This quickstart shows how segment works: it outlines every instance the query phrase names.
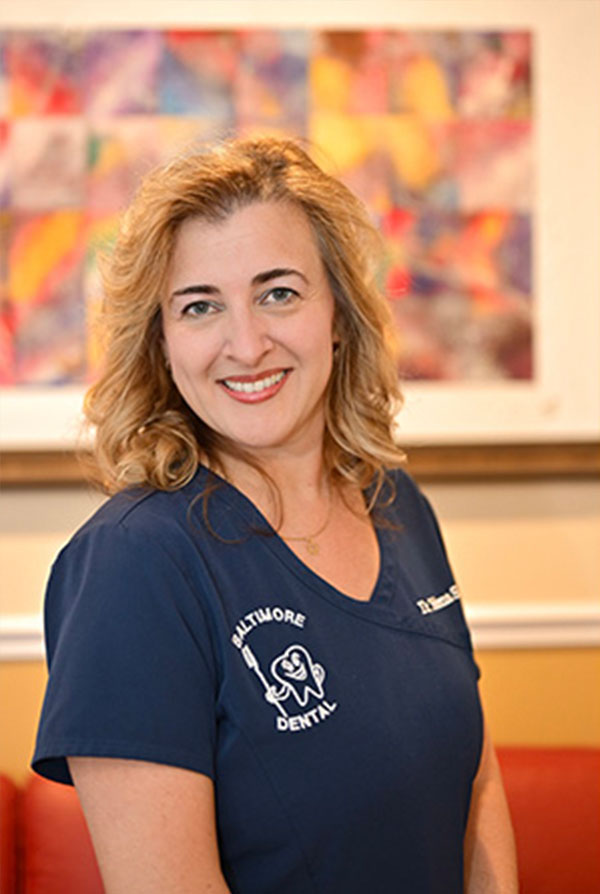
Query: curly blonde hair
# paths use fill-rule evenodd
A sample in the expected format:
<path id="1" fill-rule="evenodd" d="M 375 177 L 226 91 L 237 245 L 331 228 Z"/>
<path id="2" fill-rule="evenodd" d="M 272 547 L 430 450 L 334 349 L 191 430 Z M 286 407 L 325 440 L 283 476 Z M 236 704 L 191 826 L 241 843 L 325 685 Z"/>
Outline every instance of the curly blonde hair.
<path id="1" fill-rule="evenodd" d="M 256 202 L 290 202 L 304 211 L 312 227 L 335 301 L 334 324 L 339 340 L 326 396 L 325 465 L 333 481 L 348 480 L 364 488 L 373 484 L 380 491 L 386 468 L 399 466 L 405 457 L 393 438 L 394 416 L 401 403 L 395 357 L 393 327 L 388 304 L 376 285 L 375 262 L 379 255 L 379 238 L 361 202 L 338 180 L 323 171 L 293 139 L 261 138 L 232 140 L 196 153 L 182 156 L 147 176 L 125 215 L 113 253 L 102 265 L 104 295 L 101 322 L 105 345 L 104 371 L 85 397 L 85 415 L 95 430 L 94 448 L 95 476 L 109 494 L 136 484 L 170 491 L 183 486 L 193 477 L 201 460 L 217 471 L 224 471 L 218 457 L 227 454 L 245 457 L 239 449 L 203 423 L 183 401 L 164 364 L 160 310 L 179 226 L 190 217 L 218 223 L 240 208 Z"/>

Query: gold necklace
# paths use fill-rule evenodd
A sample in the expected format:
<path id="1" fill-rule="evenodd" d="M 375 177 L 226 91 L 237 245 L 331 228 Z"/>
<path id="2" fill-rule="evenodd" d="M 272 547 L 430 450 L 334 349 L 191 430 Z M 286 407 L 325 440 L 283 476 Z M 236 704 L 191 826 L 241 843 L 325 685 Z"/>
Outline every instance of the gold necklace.
<path id="1" fill-rule="evenodd" d="M 320 551 L 320 547 L 315 538 L 322 534 L 328 525 L 331 518 L 333 503 L 330 493 L 329 505 L 325 520 L 318 530 L 309 535 L 297 536 L 288 536 L 280 535 L 284 541 L 296 541 L 303 542 L 306 546 L 307 552 L 312 555 L 317 555 Z"/>

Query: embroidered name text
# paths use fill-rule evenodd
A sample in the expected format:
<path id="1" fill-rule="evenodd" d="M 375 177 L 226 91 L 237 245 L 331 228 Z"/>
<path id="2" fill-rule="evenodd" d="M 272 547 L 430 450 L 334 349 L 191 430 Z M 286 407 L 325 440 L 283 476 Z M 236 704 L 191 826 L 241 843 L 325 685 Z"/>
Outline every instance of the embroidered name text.
<path id="1" fill-rule="evenodd" d="M 293 611 L 292 609 L 276 606 L 258 608 L 248 613 L 236 623 L 235 631 L 231 637 L 231 641 L 238 649 L 242 649 L 245 637 L 255 628 L 261 624 L 274 622 L 290 624 L 299 628 L 303 628 L 307 617 L 301 613 Z"/>
<path id="2" fill-rule="evenodd" d="M 280 732 L 295 732 L 307 729 L 327 718 L 337 709 L 337 702 L 331 703 L 324 700 L 314 708 L 304 713 L 287 717 L 279 716 L 275 717 L 276 725 L 276 729 Z"/>
<path id="3" fill-rule="evenodd" d="M 426 615 L 444 608 L 454 602 L 460 599 L 460 592 L 457 585 L 453 584 L 446 592 L 438 596 L 431 596 L 424 599 L 417 600 L 416 604 L 423 615 Z"/>

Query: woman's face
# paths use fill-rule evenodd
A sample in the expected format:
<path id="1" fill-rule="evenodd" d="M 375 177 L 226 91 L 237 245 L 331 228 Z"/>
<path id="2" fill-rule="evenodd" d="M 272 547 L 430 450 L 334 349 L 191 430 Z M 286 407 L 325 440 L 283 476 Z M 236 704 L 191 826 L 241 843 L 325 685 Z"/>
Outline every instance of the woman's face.
<path id="1" fill-rule="evenodd" d="M 184 221 L 177 236 L 167 292 L 162 304 L 162 321 L 165 350 L 176 387 L 192 410 L 210 427 L 242 447 L 268 460 L 270 452 L 283 450 L 303 452 L 323 443 L 325 393 L 332 369 L 334 303 L 317 245 L 306 215 L 301 209 L 286 203 L 256 203 L 233 212 L 225 221 L 213 224 L 198 218 Z"/>

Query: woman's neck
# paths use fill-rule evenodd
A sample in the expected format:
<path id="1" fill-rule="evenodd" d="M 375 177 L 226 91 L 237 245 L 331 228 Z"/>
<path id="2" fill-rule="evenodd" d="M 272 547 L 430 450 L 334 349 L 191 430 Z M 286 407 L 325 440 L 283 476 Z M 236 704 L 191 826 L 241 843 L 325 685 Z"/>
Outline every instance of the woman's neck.
<path id="1" fill-rule="evenodd" d="M 319 448 L 309 452 L 303 452 L 300 456 L 289 453 L 279 452 L 276 457 L 270 457 L 267 462 L 260 458 L 256 467 L 238 458 L 222 455 L 221 461 L 227 480 L 252 501 L 271 523 L 278 527 L 290 513 L 294 513 L 298 507 L 317 506 L 331 500 L 332 486 L 326 471 L 322 450 Z"/>

